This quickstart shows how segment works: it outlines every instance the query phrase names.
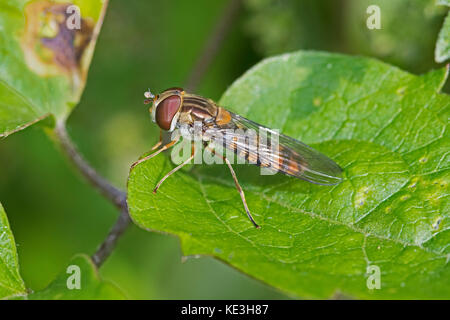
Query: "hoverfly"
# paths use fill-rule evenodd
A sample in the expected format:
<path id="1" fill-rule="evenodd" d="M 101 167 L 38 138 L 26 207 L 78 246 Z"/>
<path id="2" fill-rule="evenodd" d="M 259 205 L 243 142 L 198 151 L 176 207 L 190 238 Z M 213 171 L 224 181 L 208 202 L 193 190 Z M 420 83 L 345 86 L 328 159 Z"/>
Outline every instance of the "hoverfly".
<path id="1" fill-rule="evenodd" d="M 201 123 L 201 133 L 205 133 L 209 128 L 223 133 L 220 140 L 211 135 L 202 138 L 205 147 L 210 149 L 210 145 L 219 144 L 246 160 L 253 159 L 252 163 L 261 167 L 268 166 L 287 175 L 305 180 L 309 182 L 321 185 L 334 185 L 340 183 L 342 170 L 336 163 L 324 155 L 301 142 L 285 135 L 279 133 L 277 153 L 260 152 L 242 143 L 243 139 L 237 129 L 265 130 L 267 132 L 274 132 L 272 130 L 231 112 L 219 106 L 211 100 L 203 97 L 185 92 L 182 88 L 170 88 L 158 95 L 153 95 L 149 90 L 144 93 L 145 99 L 144 104 L 152 104 L 149 110 L 152 116 L 152 120 L 160 127 L 160 140 L 151 150 L 158 150 L 135 162 L 132 167 L 147 160 L 172 147 L 180 140 L 179 136 L 163 146 L 162 131 L 171 133 L 183 126 L 193 130 L 194 123 Z M 244 192 L 241 187 L 231 164 L 227 157 L 216 153 L 215 155 L 223 158 L 231 173 L 248 217 L 255 227 L 260 228 L 252 216 L 246 202 Z M 171 175 L 189 163 L 194 157 L 195 151 L 193 146 L 191 156 L 185 161 L 166 174 L 157 184 L 153 191 L 155 193 L 164 181 Z M 255 140 L 259 141 L 261 137 L 257 135 Z"/>

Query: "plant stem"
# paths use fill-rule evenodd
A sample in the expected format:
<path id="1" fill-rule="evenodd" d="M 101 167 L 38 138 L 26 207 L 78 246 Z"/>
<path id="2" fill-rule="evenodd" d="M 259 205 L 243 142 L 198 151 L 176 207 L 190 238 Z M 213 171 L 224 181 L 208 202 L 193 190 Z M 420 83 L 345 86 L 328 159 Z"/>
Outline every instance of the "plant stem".
<path id="1" fill-rule="evenodd" d="M 86 162 L 70 139 L 66 129 L 65 122 L 58 122 L 55 129 L 57 141 L 63 151 L 78 170 L 92 186 L 94 186 L 102 195 L 113 203 L 120 211 L 119 217 L 115 224 L 111 229 L 106 237 L 92 257 L 94 264 L 98 267 L 100 267 L 113 250 L 116 244 L 118 239 L 123 233 L 129 225 L 131 220 L 129 216 L 127 203 L 126 200 L 126 193 L 116 188 L 108 181 L 102 177 Z"/>
<path id="2" fill-rule="evenodd" d="M 101 266 L 105 260 L 109 257 L 116 245 L 117 241 L 129 225 L 131 221 L 126 204 L 125 203 L 125 208 L 122 209 L 118 219 L 114 225 L 109 232 L 107 236 L 92 257 L 92 259 L 97 268 Z"/>
<path id="3" fill-rule="evenodd" d="M 204 46 L 189 76 L 185 86 L 188 91 L 195 91 L 218 52 L 225 38 L 230 30 L 242 4 L 242 0 L 229 0 L 220 17 Z"/>
<path id="4" fill-rule="evenodd" d="M 82 175 L 85 177 L 88 182 L 98 190 L 101 194 L 112 202 L 119 209 L 126 207 L 126 193 L 118 189 L 112 185 L 105 179 L 98 174 L 82 157 L 68 135 L 64 122 L 59 122 L 56 126 L 55 131 L 59 144 L 64 152 Z"/>

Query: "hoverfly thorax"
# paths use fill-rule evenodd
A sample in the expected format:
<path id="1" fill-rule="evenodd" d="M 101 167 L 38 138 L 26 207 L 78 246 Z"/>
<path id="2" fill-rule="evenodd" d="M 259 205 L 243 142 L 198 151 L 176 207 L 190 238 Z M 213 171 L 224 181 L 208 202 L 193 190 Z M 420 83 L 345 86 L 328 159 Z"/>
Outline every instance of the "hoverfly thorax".
<path id="1" fill-rule="evenodd" d="M 171 132 L 171 131 L 175 130 L 178 120 L 183 102 L 184 89 L 179 88 L 172 88 L 166 90 L 159 95 L 156 96 L 151 95 L 150 91 L 146 92 L 146 96 L 148 99 L 153 96 L 153 105 L 150 110 L 152 117 L 152 121 L 156 123 L 163 130 Z"/>

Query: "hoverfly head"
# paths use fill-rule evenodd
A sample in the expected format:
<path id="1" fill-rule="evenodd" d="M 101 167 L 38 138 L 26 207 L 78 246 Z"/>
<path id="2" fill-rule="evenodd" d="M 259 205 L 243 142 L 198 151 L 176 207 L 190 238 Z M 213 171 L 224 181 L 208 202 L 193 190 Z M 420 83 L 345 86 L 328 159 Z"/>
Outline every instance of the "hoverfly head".
<path id="1" fill-rule="evenodd" d="M 176 125 L 178 120 L 183 99 L 184 90 L 180 88 L 172 88 L 166 90 L 159 95 L 153 95 L 149 90 L 145 94 L 149 96 L 147 99 L 152 99 L 153 105 L 150 110 L 152 115 L 152 120 L 162 129 L 170 132 L 175 130 Z"/>

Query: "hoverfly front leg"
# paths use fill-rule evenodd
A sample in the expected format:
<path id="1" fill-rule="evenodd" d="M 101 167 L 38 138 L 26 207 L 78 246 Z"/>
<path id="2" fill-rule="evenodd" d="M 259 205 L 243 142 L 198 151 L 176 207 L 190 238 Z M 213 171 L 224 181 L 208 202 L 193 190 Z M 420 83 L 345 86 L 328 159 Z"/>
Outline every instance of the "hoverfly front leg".
<path id="1" fill-rule="evenodd" d="M 165 145 L 157 151 L 137 161 L 132 164 L 131 169 L 135 167 L 137 165 L 143 162 L 148 160 L 157 155 L 163 151 L 168 149 L 173 146 L 173 145 L 179 141 L 179 138 L 178 138 L 174 140 Z"/>
<path id="2" fill-rule="evenodd" d="M 162 131 L 160 128 L 160 136 L 159 141 L 151 148 L 151 152 L 152 151 L 156 149 L 161 146 L 162 142 Z"/>
<path id="3" fill-rule="evenodd" d="M 238 181 L 237 177 L 231 164 L 228 159 L 224 156 L 223 155 L 219 155 L 214 151 L 216 150 L 210 149 L 208 145 L 206 148 L 210 151 L 211 151 L 213 155 L 221 156 L 228 166 L 232 176 L 235 183 L 236 189 L 237 189 L 239 193 L 247 215 L 249 219 L 258 230 L 260 227 L 254 220 L 247 205 L 244 192 Z"/>
<path id="4" fill-rule="evenodd" d="M 194 144 L 192 144 L 191 155 L 189 158 L 179 165 L 166 174 L 157 184 L 153 191 L 153 192 L 155 195 L 157 191 L 163 182 L 174 173 L 180 169 L 184 166 L 188 164 L 194 158 L 195 154 Z"/>

